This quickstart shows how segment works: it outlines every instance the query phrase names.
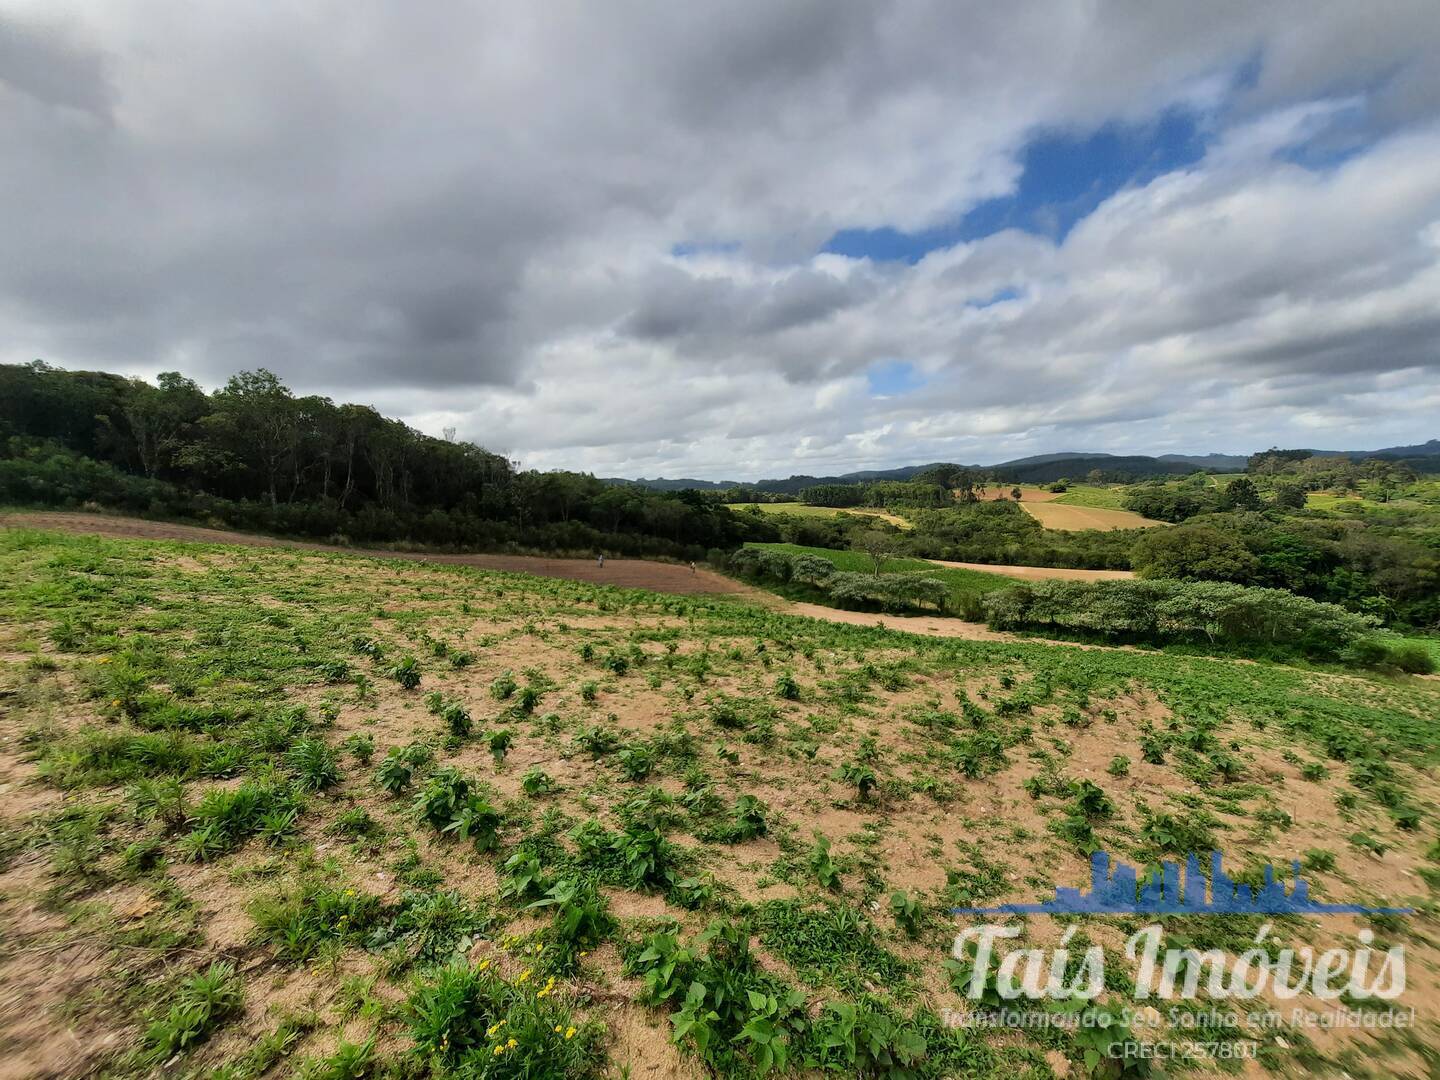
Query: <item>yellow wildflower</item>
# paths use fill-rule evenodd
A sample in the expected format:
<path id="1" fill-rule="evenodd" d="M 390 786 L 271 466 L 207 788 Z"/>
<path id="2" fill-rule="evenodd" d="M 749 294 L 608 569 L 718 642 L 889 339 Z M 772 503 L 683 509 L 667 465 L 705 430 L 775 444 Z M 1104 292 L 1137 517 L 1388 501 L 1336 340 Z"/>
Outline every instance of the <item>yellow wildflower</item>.
<path id="1" fill-rule="evenodd" d="M 562 1025 L 556 1025 L 553 1029 L 555 1033 L 562 1033 Z"/>
<path id="2" fill-rule="evenodd" d="M 507 1048 L 515 1048 L 517 1045 L 517 1041 L 513 1038 L 509 1038 L 506 1043 Z"/>
<path id="3" fill-rule="evenodd" d="M 503 1044 L 497 1044 L 494 1048 L 493 1053 L 496 1057 L 503 1053 L 505 1048 Z"/>
<path id="4" fill-rule="evenodd" d="M 486 959 L 478 966 L 478 970 L 482 972 L 486 971 L 491 965 L 491 960 Z"/>
<path id="5" fill-rule="evenodd" d="M 577 1031 L 577 1030 L 574 1026 L 570 1026 L 565 1033 L 565 1039 L 568 1040 L 573 1038 Z"/>
<path id="6" fill-rule="evenodd" d="M 522 984 L 527 981 L 532 973 L 532 969 L 526 968 L 519 976 L 516 981 L 517 985 Z"/>

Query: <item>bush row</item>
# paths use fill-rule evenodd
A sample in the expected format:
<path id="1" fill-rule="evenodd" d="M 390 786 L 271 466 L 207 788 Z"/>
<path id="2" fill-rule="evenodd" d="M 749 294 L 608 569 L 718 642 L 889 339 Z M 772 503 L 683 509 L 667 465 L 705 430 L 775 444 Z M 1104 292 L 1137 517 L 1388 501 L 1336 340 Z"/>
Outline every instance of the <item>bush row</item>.
<path id="1" fill-rule="evenodd" d="M 1212 643 L 1267 643 L 1321 657 L 1339 657 L 1352 646 L 1371 635 L 1377 623 L 1373 617 L 1350 612 L 1337 605 L 1314 601 L 1283 590 L 1239 586 L 1231 583 L 1160 580 L 1101 581 L 1092 583 L 1054 580 L 1018 585 L 986 595 L 984 601 L 988 622 L 995 629 L 1058 628 L 1139 641 L 1202 641 Z"/>
<path id="2" fill-rule="evenodd" d="M 879 608 L 888 612 L 928 608 L 944 611 L 949 597 L 949 587 L 940 579 L 922 572 L 896 573 L 878 575 L 839 571 L 829 560 L 813 555 L 796 555 L 768 549 L 742 548 L 729 556 L 728 567 L 733 572 L 750 579 L 787 584 L 794 583 L 811 586 L 823 592 L 831 602 L 841 607 Z"/>

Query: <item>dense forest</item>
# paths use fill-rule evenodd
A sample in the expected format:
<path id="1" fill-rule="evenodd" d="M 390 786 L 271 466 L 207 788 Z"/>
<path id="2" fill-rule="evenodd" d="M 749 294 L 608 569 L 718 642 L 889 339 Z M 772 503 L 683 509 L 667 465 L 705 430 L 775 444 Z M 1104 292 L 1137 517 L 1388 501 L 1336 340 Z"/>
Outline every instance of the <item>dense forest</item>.
<path id="1" fill-rule="evenodd" d="M 509 548 L 701 557 L 712 549 L 733 549 L 748 540 L 777 540 L 775 526 L 732 514 L 716 495 L 612 486 L 583 473 L 526 471 L 472 443 L 427 436 L 366 406 L 296 395 L 268 370 L 241 372 L 212 394 L 178 373 L 161 374 L 156 384 L 108 373 L 59 370 L 38 361 L 27 365 L 0 365 L 0 501 L 23 505 L 78 506 L 87 503 L 160 517 L 196 520 L 250 530 L 351 542 L 408 543 L 483 549 Z"/>

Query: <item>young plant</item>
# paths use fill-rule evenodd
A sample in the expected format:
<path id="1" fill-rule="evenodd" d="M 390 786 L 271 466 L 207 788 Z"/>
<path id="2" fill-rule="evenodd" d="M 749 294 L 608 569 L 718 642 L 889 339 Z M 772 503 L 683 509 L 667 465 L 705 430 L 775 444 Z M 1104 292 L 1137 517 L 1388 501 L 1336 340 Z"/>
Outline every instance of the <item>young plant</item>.
<path id="1" fill-rule="evenodd" d="M 621 750 L 616 756 L 621 769 L 627 779 L 633 782 L 638 782 L 647 778 L 654 769 L 655 760 L 653 751 L 648 747 L 641 745 L 634 745 Z"/>
<path id="2" fill-rule="evenodd" d="M 830 890 L 838 889 L 841 883 L 840 870 L 831 855 L 831 841 L 817 830 L 814 834 L 815 842 L 807 859 L 807 864 L 813 877 L 821 887 Z"/>
<path id="3" fill-rule="evenodd" d="M 391 749 L 377 768 L 375 774 L 376 782 L 390 795 L 397 796 L 410 786 L 413 776 L 412 769 L 403 752 L 397 749 Z"/>
<path id="4" fill-rule="evenodd" d="M 889 896 L 889 908 L 896 923 L 912 938 L 918 934 L 924 922 L 924 908 L 919 902 L 904 890 L 895 890 Z"/>
<path id="5" fill-rule="evenodd" d="M 317 791 L 334 785 L 340 781 L 340 775 L 337 757 L 331 748 L 318 739 L 301 739 L 293 744 L 286 756 L 286 765 L 297 787 L 303 790 Z"/>
<path id="6" fill-rule="evenodd" d="M 514 736 L 511 730 L 502 728 L 492 733 L 488 740 L 488 747 L 497 768 L 503 763 L 514 741 Z"/>
<path id="7" fill-rule="evenodd" d="M 406 656 L 391 666 L 386 673 L 388 677 L 399 683 L 405 690 L 415 690 L 421 683 L 422 673 L 417 661 L 413 656 Z"/>
<path id="8" fill-rule="evenodd" d="M 839 770 L 839 778 L 856 787 L 859 799 L 867 802 L 878 781 L 874 770 L 867 764 L 857 761 L 844 763 Z"/>
<path id="9" fill-rule="evenodd" d="M 206 969 L 183 982 L 166 1012 L 152 1021 L 145 1033 L 143 1057 L 152 1065 L 157 1065 L 203 1041 L 227 1020 L 239 1013 L 243 1002 L 241 983 L 232 964 L 225 962 L 214 962 Z"/>

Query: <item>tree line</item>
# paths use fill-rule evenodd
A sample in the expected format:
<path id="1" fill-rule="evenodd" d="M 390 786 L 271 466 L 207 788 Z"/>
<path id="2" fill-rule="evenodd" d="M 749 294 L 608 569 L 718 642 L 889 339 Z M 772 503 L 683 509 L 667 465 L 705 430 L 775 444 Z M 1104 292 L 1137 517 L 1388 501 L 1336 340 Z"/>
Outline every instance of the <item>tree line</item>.
<path id="1" fill-rule="evenodd" d="M 731 549 L 749 540 L 776 540 L 774 526 L 733 515 L 715 496 L 692 491 L 662 492 L 607 485 L 588 474 L 523 470 L 505 458 L 467 441 L 429 436 L 368 406 L 297 395 L 267 369 L 237 373 L 213 394 L 179 373 L 164 373 L 153 383 L 109 373 L 61 370 L 38 361 L 27 365 L 0 365 L 0 498 L 13 503 L 74 506 L 87 502 L 160 516 L 213 520 L 239 528 L 367 542 L 408 542 L 471 547 L 505 546 L 700 557 L 711 548 Z"/>

